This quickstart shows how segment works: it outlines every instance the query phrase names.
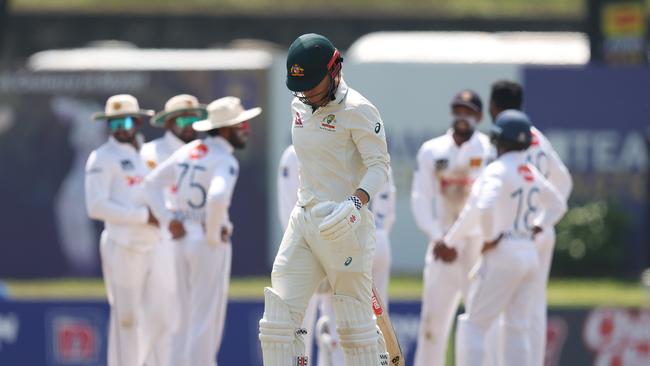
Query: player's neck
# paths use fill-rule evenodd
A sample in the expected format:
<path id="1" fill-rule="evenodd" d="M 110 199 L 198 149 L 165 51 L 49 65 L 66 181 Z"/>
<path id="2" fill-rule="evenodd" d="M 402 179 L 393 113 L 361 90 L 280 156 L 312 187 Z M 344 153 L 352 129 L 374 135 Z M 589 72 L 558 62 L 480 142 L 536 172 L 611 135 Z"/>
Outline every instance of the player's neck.
<path id="1" fill-rule="evenodd" d="M 470 140 L 473 135 L 474 131 L 471 132 L 467 134 L 461 134 L 455 131 L 452 133 L 452 137 L 456 145 L 459 146 Z"/>

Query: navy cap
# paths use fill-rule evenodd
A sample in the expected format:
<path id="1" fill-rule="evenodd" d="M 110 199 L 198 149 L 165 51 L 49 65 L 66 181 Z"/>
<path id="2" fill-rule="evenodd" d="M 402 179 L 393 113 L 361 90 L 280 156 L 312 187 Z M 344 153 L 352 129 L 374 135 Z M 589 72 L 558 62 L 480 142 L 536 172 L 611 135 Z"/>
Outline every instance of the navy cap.
<path id="1" fill-rule="evenodd" d="M 478 94 L 472 90 L 464 90 L 458 93 L 452 100 L 451 105 L 452 107 L 457 106 L 465 106 L 477 112 L 482 112 L 482 102 Z"/>
<path id="2" fill-rule="evenodd" d="M 506 140 L 515 143 L 520 144 L 526 148 L 530 146 L 532 139 L 531 126 L 531 122 L 528 116 L 524 113 L 518 110 L 509 109 L 502 112 L 497 115 L 494 125 L 491 128 L 491 135 L 497 139 Z"/>
<path id="3" fill-rule="evenodd" d="M 337 62 L 341 62 L 342 58 L 339 52 L 327 38 L 321 35 L 313 33 L 309 33 L 298 37 L 291 45 L 288 51 L 286 66 L 287 70 L 286 85 L 291 91 L 298 92 L 306 91 L 314 88 L 327 74 Z"/>

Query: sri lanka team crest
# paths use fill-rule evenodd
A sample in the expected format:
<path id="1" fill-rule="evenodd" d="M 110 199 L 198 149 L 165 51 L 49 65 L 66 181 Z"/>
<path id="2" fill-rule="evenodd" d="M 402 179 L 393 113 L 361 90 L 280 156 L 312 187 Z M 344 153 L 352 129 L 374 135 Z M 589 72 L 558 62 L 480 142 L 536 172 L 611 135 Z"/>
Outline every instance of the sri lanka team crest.
<path id="1" fill-rule="evenodd" d="M 291 76 L 297 77 L 301 77 L 304 76 L 304 69 L 297 64 L 295 64 L 291 67 L 290 72 L 291 72 Z"/>
<path id="2" fill-rule="evenodd" d="M 203 144 L 199 144 L 190 151 L 190 158 L 194 160 L 196 160 L 201 158 L 208 154 L 208 148 L 207 146 Z"/>
<path id="3" fill-rule="evenodd" d="M 333 131 L 337 130 L 336 129 L 336 116 L 333 114 L 329 114 L 321 121 L 320 128 L 324 130 Z"/>

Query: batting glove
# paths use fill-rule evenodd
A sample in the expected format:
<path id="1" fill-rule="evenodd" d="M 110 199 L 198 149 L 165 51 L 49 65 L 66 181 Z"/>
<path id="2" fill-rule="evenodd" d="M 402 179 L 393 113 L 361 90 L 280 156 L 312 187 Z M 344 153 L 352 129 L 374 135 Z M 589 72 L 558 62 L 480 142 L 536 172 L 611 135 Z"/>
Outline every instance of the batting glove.
<path id="1" fill-rule="evenodd" d="M 319 227 L 320 235 L 327 240 L 333 241 L 339 239 L 354 229 L 359 222 L 361 217 L 361 202 L 357 196 L 351 196 L 345 201 L 338 203 L 331 213 L 325 217 Z"/>

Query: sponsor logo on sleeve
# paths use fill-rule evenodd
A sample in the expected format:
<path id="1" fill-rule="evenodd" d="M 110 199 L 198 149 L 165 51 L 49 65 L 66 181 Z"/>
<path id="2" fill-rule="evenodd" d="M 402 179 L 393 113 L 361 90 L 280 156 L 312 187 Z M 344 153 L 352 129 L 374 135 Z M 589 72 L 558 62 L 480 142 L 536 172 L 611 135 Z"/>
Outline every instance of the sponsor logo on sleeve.
<path id="1" fill-rule="evenodd" d="M 201 159 L 202 158 L 206 156 L 208 152 L 208 148 L 206 145 L 202 144 L 198 144 L 198 145 L 191 149 L 189 155 L 190 159 L 195 160 Z"/>

